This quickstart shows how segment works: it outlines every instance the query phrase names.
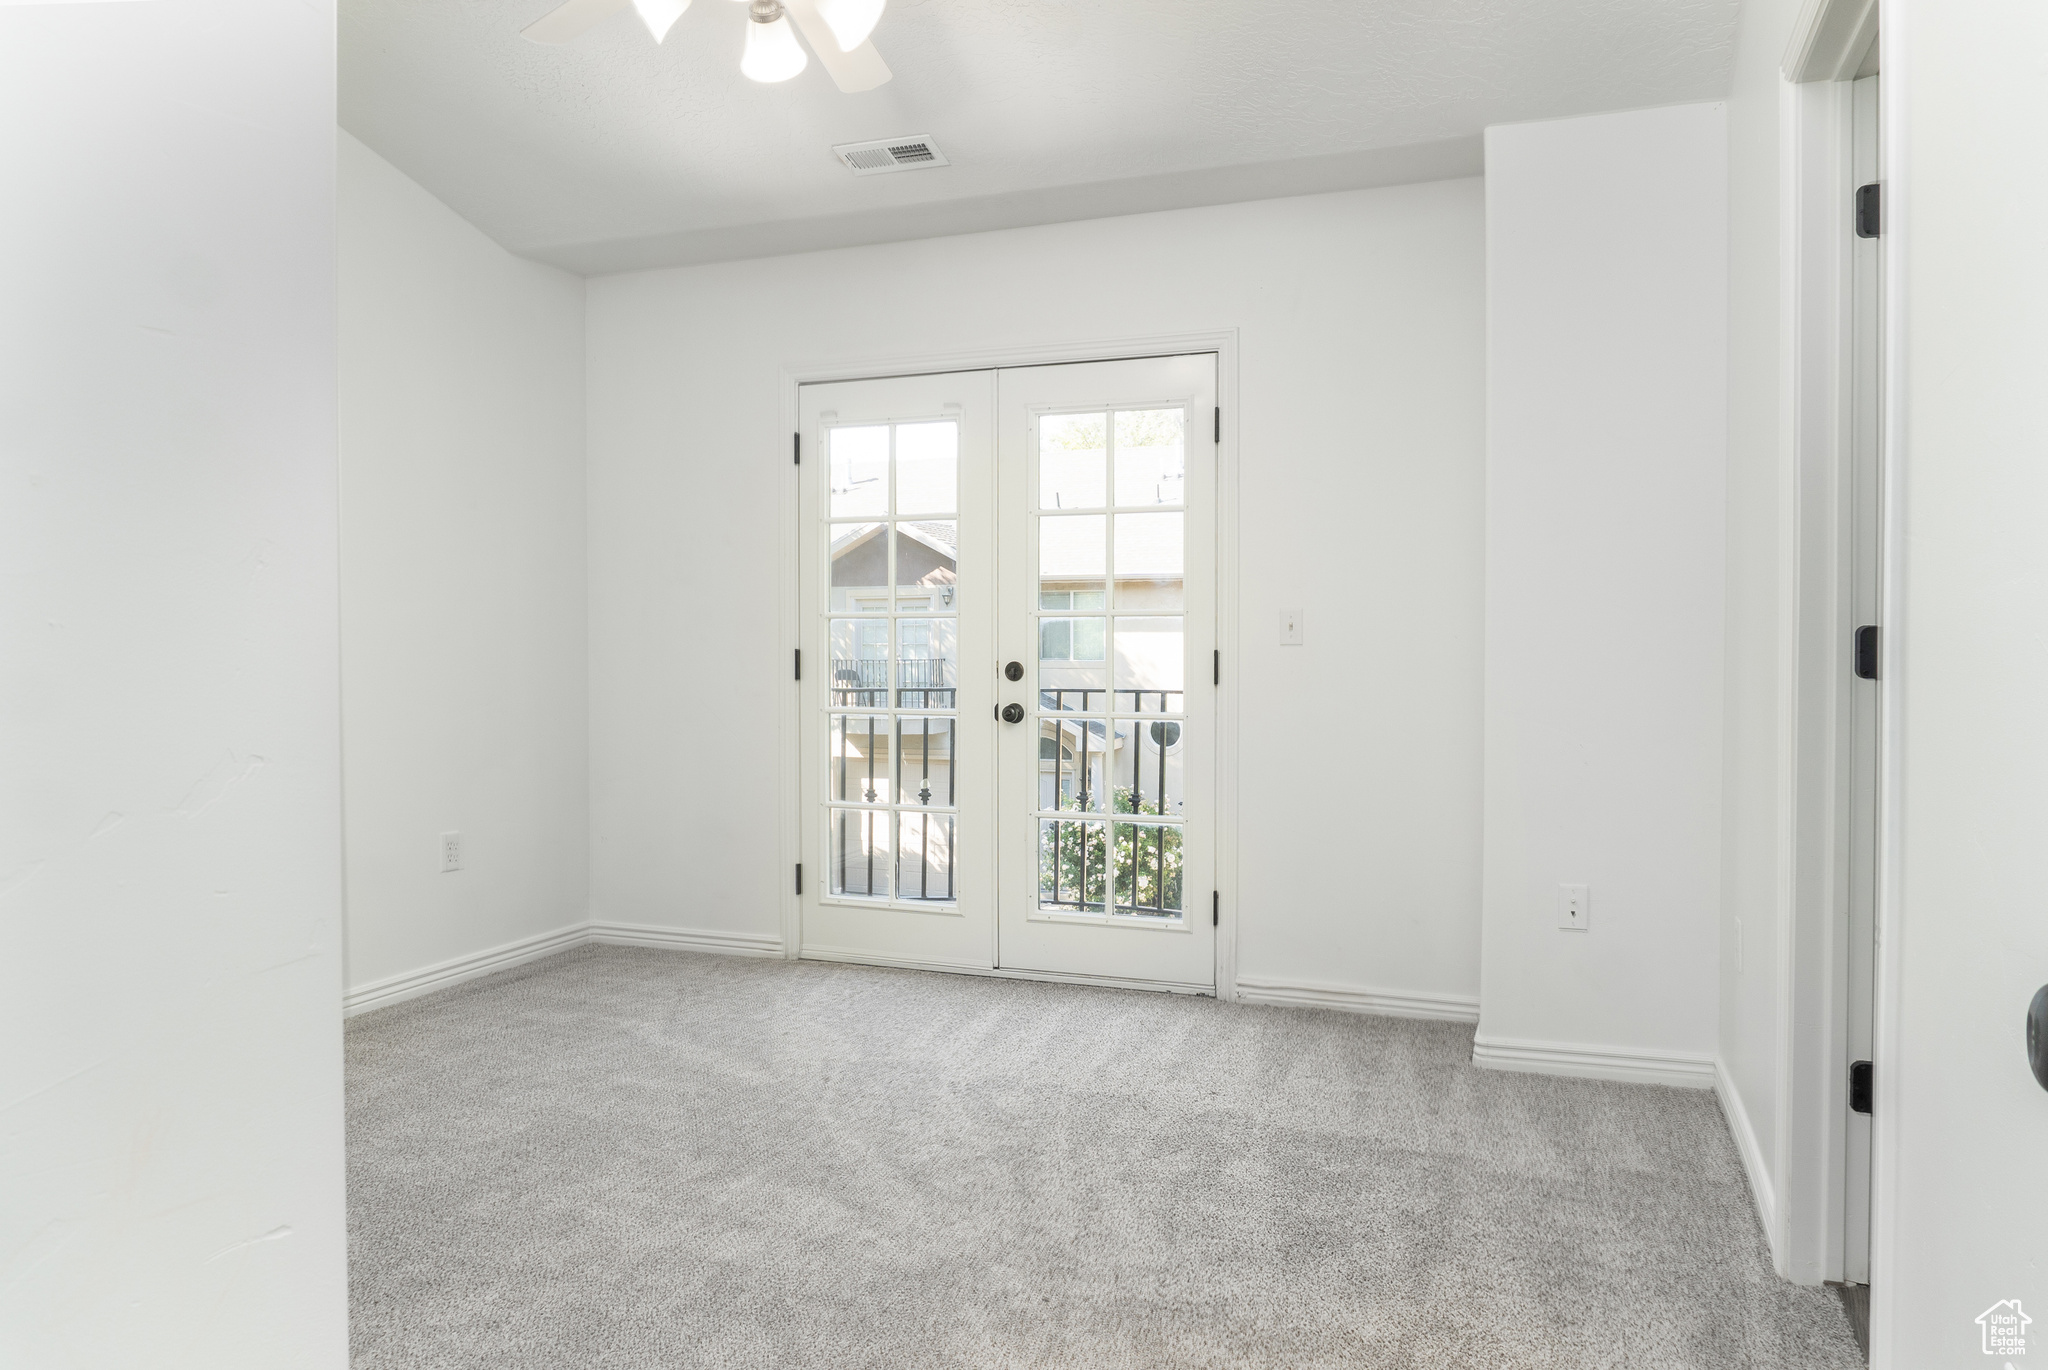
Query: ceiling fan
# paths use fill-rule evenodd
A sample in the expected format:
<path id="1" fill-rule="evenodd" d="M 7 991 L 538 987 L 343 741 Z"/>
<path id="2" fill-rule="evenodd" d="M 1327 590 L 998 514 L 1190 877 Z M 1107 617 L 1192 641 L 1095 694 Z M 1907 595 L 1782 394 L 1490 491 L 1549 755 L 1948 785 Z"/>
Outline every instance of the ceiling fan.
<path id="1" fill-rule="evenodd" d="M 808 59 L 795 33 L 799 30 L 842 92 L 855 93 L 872 89 L 890 80 L 892 74 L 868 39 L 887 0 L 750 0 L 746 41 L 740 65 L 743 74 L 758 82 L 786 81 L 806 68 Z M 571 42 L 604 20 L 631 6 L 659 44 L 688 7 L 691 0 L 567 0 L 520 31 L 522 36 L 533 42 L 555 45 Z"/>

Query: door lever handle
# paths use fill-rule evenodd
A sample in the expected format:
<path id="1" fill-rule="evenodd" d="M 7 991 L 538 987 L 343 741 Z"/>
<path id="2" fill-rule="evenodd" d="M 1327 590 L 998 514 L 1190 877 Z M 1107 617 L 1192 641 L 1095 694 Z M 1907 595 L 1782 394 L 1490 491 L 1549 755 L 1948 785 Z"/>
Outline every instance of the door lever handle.
<path id="1" fill-rule="evenodd" d="M 1025 718 L 1025 711 L 1022 705 L 1015 703 L 1011 703 L 1002 707 L 1000 717 L 1007 723 L 1013 724 L 1020 723 Z"/>

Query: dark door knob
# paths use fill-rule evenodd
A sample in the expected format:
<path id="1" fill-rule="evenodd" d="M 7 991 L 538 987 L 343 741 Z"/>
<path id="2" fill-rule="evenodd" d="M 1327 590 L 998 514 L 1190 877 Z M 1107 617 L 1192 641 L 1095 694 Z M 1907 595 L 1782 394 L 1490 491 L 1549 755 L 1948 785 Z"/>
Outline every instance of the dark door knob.
<path id="1" fill-rule="evenodd" d="M 1012 682 L 1021 680 L 1024 670 L 1021 662 L 1013 661 L 1008 663 L 1004 669 L 1004 676 Z"/>
<path id="2" fill-rule="evenodd" d="M 2035 1078 L 2044 1090 L 2048 1090 L 2048 985 L 2044 985 L 2033 996 L 2028 1013 L 2026 1033 L 2029 1063 Z"/>
<path id="3" fill-rule="evenodd" d="M 1002 707 L 1001 716 L 1004 721 L 1011 724 L 1021 723 L 1025 716 L 1025 711 L 1022 705 L 1015 703 L 1011 703 Z"/>

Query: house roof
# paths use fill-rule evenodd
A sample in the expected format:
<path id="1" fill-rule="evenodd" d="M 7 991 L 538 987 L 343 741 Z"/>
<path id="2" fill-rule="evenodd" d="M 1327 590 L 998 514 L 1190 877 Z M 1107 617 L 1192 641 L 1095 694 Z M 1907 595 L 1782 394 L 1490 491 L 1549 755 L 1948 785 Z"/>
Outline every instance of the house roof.
<path id="1" fill-rule="evenodd" d="M 957 547 L 945 535 L 953 532 L 954 525 L 945 523 L 903 521 L 896 525 L 898 534 L 931 549 L 949 561 L 957 561 Z M 835 560 L 867 542 L 877 535 L 884 525 L 880 523 L 852 525 L 852 530 L 835 539 L 830 545 L 830 557 Z"/>

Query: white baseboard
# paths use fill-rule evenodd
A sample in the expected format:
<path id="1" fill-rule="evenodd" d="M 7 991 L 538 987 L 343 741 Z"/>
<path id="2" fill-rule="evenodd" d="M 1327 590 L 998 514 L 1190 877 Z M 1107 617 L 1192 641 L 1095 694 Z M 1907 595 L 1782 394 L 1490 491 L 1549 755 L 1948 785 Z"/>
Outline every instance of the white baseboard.
<path id="1" fill-rule="evenodd" d="M 1476 1023 L 1479 1018 L 1479 1001 L 1477 997 L 1388 990 L 1240 976 L 1235 981 L 1238 1002 L 1281 1006 L 1314 1007 L 1364 1014 Z"/>
<path id="2" fill-rule="evenodd" d="M 344 995 L 344 1017 L 380 1008 L 591 943 L 654 947 L 747 956 L 780 957 L 784 953 L 781 937 L 609 922 L 582 922 L 364 985 Z"/>
<path id="3" fill-rule="evenodd" d="M 800 951 L 801 958 L 807 960 L 981 976 L 991 978 L 1080 985 L 1214 997 L 1214 986 L 1176 982 L 1145 981 L 1103 976 L 997 967 L 975 964 L 883 956 L 862 950 L 807 944 Z"/>
<path id="4" fill-rule="evenodd" d="M 397 1003 L 569 949 L 588 941 L 589 924 L 581 922 L 364 985 L 348 992 L 344 999 L 344 1017 Z"/>
<path id="5" fill-rule="evenodd" d="M 733 955 L 781 958 L 784 954 L 784 941 L 779 935 L 765 935 L 601 921 L 593 921 L 587 925 L 589 941 L 601 944 L 679 949 Z"/>
<path id="6" fill-rule="evenodd" d="M 1751 1121 L 1741 1098 L 1723 1063 L 1717 1058 L 1714 1062 L 1714 1089 L 1733 1137 L 1756 1204 L 1759 1218 L 1772 1254 L 1774 1267 L 1783 1272 L 1782 1245 L 1777 1199 Z"/>
<path id="7" fill-rule="evenodd" d="M 1473 1063 L 1486 1068 L 1584 1078 L 1706 1089 L 1714 1087 L 1715 1065 L 1710 1056 L 1649 1050 L 1475 1036 Z"/>

